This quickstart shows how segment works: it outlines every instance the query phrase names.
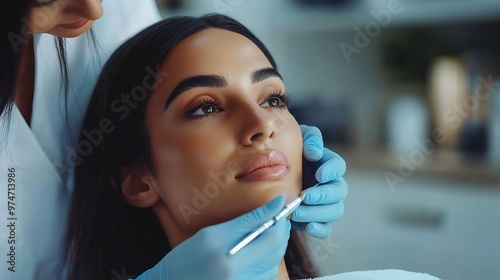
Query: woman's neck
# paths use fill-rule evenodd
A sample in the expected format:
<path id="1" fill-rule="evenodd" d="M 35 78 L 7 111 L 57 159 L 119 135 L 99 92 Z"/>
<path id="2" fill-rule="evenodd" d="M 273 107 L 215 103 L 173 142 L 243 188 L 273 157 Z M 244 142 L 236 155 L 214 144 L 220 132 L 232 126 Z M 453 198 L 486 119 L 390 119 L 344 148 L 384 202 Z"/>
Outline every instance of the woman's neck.
<path id="1" fill-rule="evenodd" d="M 284 259 L 281 260 L 279 267 L 279 271 L 278 276 L 276 280 L 288 280 L 290 279 L 288 274 L 287 267 L 286 267 Z"/>
<path id="2" fill-rule="evenodd" d="M 27 124 L 30 125 L 32 110 L 34 94 L 34 75 L 35 62 L 34 57 L 33 38 L 31 37 L 28 42 L 24 45 L 21 56 L 16 83 L 14 100 L 17 107 L 21 113 Z"/>

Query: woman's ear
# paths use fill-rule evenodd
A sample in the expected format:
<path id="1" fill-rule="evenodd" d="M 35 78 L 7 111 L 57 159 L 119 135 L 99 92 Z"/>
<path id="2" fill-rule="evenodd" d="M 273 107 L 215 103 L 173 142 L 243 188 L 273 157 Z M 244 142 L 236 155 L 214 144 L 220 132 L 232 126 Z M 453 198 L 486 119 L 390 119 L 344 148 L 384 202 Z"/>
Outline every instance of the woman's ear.
<path id="1" fill-rule="evenodd" d="M 128 203 L 136 207 L 145 208 L 153 206 L 159 199 L 157 192 L 153 186 L 156 182 L 154 177 L 148 169 L 141 165 L 135 165 L 131 166 L 123 167 L 121 174 L 121 188 L 123 196 Z"/>

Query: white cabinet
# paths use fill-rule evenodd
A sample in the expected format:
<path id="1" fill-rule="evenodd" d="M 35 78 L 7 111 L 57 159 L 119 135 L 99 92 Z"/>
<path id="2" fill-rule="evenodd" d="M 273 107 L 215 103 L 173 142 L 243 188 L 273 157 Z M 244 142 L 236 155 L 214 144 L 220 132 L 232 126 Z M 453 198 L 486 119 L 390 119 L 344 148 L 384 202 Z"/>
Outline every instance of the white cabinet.
<path id="1" fill-rule="evenodd" d="M 318 265 L 322 275 L 326 275 L 350 271 L 393 268 L 419 272 L 425 272 L 444 280 L 473 279 L 500 280 L 500 184 L 478 183 L 443 178 L 423 177 L 416 173 L 393 189 L 389 187 L 385 179 L 383 170 L 366 170 L 350 168 L 345 177 L 349 184 L 349 194 L 345 202 L 345 216 L 332 224 L 333 232 L 329 240 L 316 240 L 308 237 L 311 259 Z"/>

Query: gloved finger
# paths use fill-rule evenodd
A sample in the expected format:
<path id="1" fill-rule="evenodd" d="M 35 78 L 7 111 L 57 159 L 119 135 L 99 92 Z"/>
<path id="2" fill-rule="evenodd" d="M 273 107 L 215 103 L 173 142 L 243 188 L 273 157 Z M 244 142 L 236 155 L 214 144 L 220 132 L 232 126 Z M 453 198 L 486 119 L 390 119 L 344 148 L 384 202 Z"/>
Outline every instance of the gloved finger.
<path id="1" fill-rule="evenodd" d="M 266 230 L 257 237 L 246 246 L 241 249 L 242 252 L 246 248 L 250 248 L 246 251 L 261 252 L 266 252 L 269 256 L 276 253 L 279 255 L 282 251 L 282 249 L 286 249 L 289 237 L 290 237 L 291 223 L 287 218 L 279 220 L 272 226 Z"/>
<path id="2" fill-rule="evenodd" d="M 305 158 L 309 161 L 314 162 L 320 160 L 323 156 L 323 150 L 324 144 L 321 131 L 316 127 L 314 126 L 300 125 L 303 141 L 303 153 Z"/>
<path id="3" fill-rule="evenodd" d="M 311 205 L 315 205 L 330 204 L 338 202 L 345 199 L 347 195 L 348 191 L 348 185 L 344 178 L 340 178 L 338 179 L 327 183 L 322 185 L 318 185 L 308 189 L 304 191 L 306 195 L 303 201 L 304 204 Z"/>
<path id="4" fill-rule="evenodd" d="M 323 239 L 328 237 L 331 234 L 332 230 L 330 224 L 331 223 L 322 223 L 312 222 L 308 223 L 304 222 L 296 222 L 292 221 L 292 228 L 295 230 L 303 231 L 307 232 L 310 236 L 317 238 Z"/>
<path id="5" fill-rule="evenodd" d="M 306 232 L 311 236 L 322 239 L 326 238 L 331 235 L 332 230 L 331 225 L 328 223 L 322 223 L 312 222 L 307 224 L 306 228 Z"/>
<path id="6" fill-rule="evenodd" d="M 249 232 L 267 221 L 271 219 L 280 212 L 283 208 L 285 204 L 285 200 L 284 196 L 280 195 L 270 201 L 264 205 L 252 211 L 227 222 L 229 227 L 233 226 L 237 228 L 245 229 Z"/>
<path id="7" fill-rule="evenodd" d="M 298 222 L 331 222 L 336 220 L 343 216 L 344 212 L 344 203 L 345 202 L 341 201 L 336 203 L 323 205 L 316 205 L 312 206 L 306 205 L 301 205 L 293 212 L 292 216 L 292 220 Z"/>
<path id="8" fill-rule="evenodd" d="M 226 253 L 220 254 L 214 253 L 204 262 L 208 262 L 208 266 L 219 270 L 219 274 L 226 276 L 217 279 L 240 279 L 242 271 L 252 271 L 252 277 L 259 275 L 278 275 L 274 268 L 279 265 L 285 254 L 289 239 L 291 226 L 289 220 L 283 219 L 278 221 L 256 238 L 249 243 L 234 255 L 229 255 Z M 256 279 L 268 279 L 260 277 Z"/>
<path id="9" fill-rule="evenodd" d="M 285 254 L 290 234 L 291 225 L 289 220 L 285 219 L 281 219 L 244 247 L 233 256 L 238 256 L 243 258 L 248 265 L 253 265 L 256 267 L 271 267 L 279 263 Z"/>
<path id="10" fill-rule="evenodd" d="M 334 152 L 328 149 L 329 148 L 324 148 L 323 156 L 321 160 L 320 159 L 321 165 L 317 170 L 315 176 L 316 180 L 320 183 L 327 183 L 325 182 L 336 180 L 344 175 L 346 171 L 346 163 L 344 159 Z"/>

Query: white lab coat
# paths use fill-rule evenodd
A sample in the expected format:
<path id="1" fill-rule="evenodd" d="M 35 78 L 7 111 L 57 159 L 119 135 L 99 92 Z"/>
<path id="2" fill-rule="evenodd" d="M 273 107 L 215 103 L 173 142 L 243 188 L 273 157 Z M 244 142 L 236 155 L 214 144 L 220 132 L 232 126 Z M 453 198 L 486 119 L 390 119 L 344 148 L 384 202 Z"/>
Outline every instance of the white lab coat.
<path id="1" fill-rule="evenodd" d="M 74 157 L 80 126 L 93 88 L 102 65 L 116 47 L 131 35 L 150 24 L 159 20 L 160 16 L 153 0 L 104 0 L 103 4 L 104 14 L 93 26 L 99 46 L 98 53 L 95 53 L 90 40 L 84 35 L 67 40 L 68 68 L 71 89 L 68 95 L 67 110 L 65 108 L 64 95 L 61 88 L 58 59 L 53 36 L 46 34 L 34 35 L 35 64 L 35 85 L 31 127 L 27 125 L 17 108 L 14 106 L 8 134 L 4 131 L 4 123 L 0 123 L 0 195 L 0 280 L 65 279 L 63 249 L 73 177 Z"/>

